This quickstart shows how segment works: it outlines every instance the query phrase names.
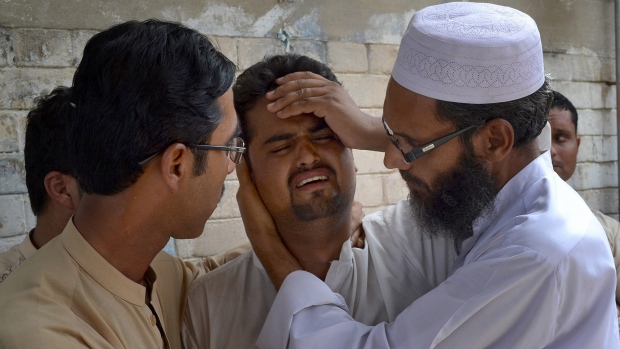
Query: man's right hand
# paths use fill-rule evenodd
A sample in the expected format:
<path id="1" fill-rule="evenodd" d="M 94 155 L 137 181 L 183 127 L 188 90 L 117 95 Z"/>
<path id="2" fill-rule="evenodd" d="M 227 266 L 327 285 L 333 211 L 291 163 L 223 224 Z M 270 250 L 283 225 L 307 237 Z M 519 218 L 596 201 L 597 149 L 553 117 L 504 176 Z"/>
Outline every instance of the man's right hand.
<path id="1" fill-rule="evenodd" d="M 325 119 L 330 128 L 338 135 L 341 141 L 346 147 L 353 148 L 380 151 L 385 151 L 389 141 L 380 119 L 369 115 L 361 111 L 342 86 L 319 75 L 309 72 L 296 72 L 277 79 L 278 87 L 274 90 L 267 93 L 266 98 L 273 102 L 266 106 L 268 110 L 281 118 L 287 118 L 291 116 L 310 113 Z"/>

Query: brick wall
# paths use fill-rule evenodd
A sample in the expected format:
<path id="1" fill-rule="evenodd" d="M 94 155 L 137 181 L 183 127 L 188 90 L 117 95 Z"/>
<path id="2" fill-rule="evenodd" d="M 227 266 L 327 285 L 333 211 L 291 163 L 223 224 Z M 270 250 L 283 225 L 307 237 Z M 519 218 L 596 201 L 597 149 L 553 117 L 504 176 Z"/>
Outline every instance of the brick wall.
<path id="1" fill-rule="evenodd" d="M 35 97 L 49 93 L 56 85 L 69 85 L 84 44 L 96 32 L 88 30 L 0 29 L 0 251 L 21 240 L 23 234 L 34 226 L 35 219 L 31 213 L 26 192 L 23 159 L 25 116 Z M 573 101 L 580 112 L 579 133 L 583 136 L 577 171 L 570 182 L 591 206 L 617 217 L 618 209 L 617 179 L 616 175 L 615 88 L 605 82 L 614 80 L 612 58 L 602 58 L 592 53 L 549 52 L 545 54 L 546 68 L 555 78 L 554 87 Z M 394 44 L 307 40 L 291 40 L 291 51 L 312 57 L 329 64 L 361 109 L 373 115 L 380 116 L 387 83 L 398 47 Z M 237 184 L 234 172 L 226 181 L 227 190 L 218 208 L 205 227 L 205 233 L 196 240 L 178 240 L 174 242 L 176 253 L 182 258 L 193 258 L 217 253 L 240 244 L 246 240 L 235 199 Z M 407 191 L 398 173 L 383 167 L 383 154 L 356 150 L 354 154 L 358 169 L 356 199 L 364 204 L 367 213 L 379 210 L 406 197 Z M 275 38 L 212 37 L 223 52 L 243 70 L 267 54 L 284 53 L 284 45 Z"/>
<path id="2" fill-rule="evenodd" d="M 617 164 L 616 109 L 616 87 L 608 82 L 615 80 L 614 62 L 613 58 L 606 58 L 591 54 L 562 54 L 548 53 L 545 57 L 545 67 L 554 79 L 553 88 L 568 97 L 576 108 L 579 115 L 578 126 L 578 133 L 581 137 L 581 143 L 577 159 L 578 163 L 575 173 L 568 181 L 581 195 L 591 208 L 596 209 L 608 214 L 617 219 L 618 215 Z"/>

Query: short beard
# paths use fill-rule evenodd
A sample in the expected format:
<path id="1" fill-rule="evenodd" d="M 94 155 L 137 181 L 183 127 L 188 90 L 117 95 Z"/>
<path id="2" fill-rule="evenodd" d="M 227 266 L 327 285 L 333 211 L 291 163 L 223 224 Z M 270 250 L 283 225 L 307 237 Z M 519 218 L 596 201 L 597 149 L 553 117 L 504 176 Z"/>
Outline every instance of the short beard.
<path id="1" fill-rule="evenodd" d="M 305 222 L 307 222 L 322 218 L 329 217 L 341 213 L 347 206 L 346 202 L 350 202 L 352 200 L 352 195 L 346 195 L 351 197 L 345 199 L 343 193 L 339 191 L 342 189 L 337 186 L 335 195 L 330 198 L 323 197 L 323 190 L 315 191 L 309 201 L 305 203 L 296 203 L 291 189 L 291 206 L 293 213 L 298 220 Z M 330 172 L 336 183 L 337 183 L 336 174 L 333 168 L 325 164 L 318 164 L 298 169 L 289 176 L 288 184 L 292 187 L 292 181 L 297 174 L 317 168 L 325 168 Z"/>
<path id="2" fill-rule="evenodd" d="M 314 193 L 310 203 L 300 204 L 292 204 L 292 210 L 297 219 L 304 222 L 307 222 L 322 218 L 328 217 L 342 213 L 345 207 L 343 196 L 340 192 L 333 197 L 328 199 L 322 198 L 322 191 L 318 191 Z"/>
<path id="3" fill-rule="evenodd" d="M 482 215 L 492 212 L 497 189 L 493 177 L 489 174 L 485 165 L 475 158 L 472 150 L 466 148 L 465 153 L 454 170 L 449 173 L 439 176 L 435 182 L 435 189 L 429 192 L 425 198 L 416 198 L 411 191 L 408 199 L 413 215 L 421 229 L 428 235 L 432 237 L 448 237 L 458 241 L 463 241 L 473 235 L 473 222 Z M 428 187 L 406 172 L 400 171 L 403 179 L 408 182 L 415 183 L 429 189 Z"/>

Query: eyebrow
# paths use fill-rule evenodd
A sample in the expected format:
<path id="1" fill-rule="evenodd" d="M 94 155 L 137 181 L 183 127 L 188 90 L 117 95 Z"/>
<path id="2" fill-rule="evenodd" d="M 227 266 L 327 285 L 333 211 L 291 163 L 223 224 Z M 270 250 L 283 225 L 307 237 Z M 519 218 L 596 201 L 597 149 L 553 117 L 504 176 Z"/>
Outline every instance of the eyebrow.
<path id="1" fill-rule="evenodd" d="M 315 133 L 325 129 L 329 127 L 326 122 L 322 122 L 308 129 L 309 133 Z"/>
<path id="2" fill-rule="evenodd" d="M 422 142 L 411 137 L 405 134 L 398 132 L 394 132 L 392 129 L 392 131 L 394 135 L 402 138 L 410 144 L 422 144 L 423 142 Z"/>
<path id="3" fill-rule="evenodd" d="M 420 144 L 421 142 L 407 135 L 400 132 L 394 131 L 388 123 L 388 126 L 392 132 L 393 136 L 397 136 L 402 138 L 406 141 L 411 144 Z"/>
<path id="4" fill-rule="evenodd" d="M 263 145 L 266 145 L 270 143 L 273 143 L 281 141 L 286 140 L 293 138 L 293 134 L 291 133 L 287 133 L 283 134 L 278 134 L 271 137 L 264 142 L 263 141 Z"/>
<path id="5" fill-rule="evenodd" d="M 278 134 L 271 137 L 264 141 L 263 144 L 264 145 L 281 141 L 288 140 L 294 137 L 295 136 L 291 133 L 285 133 L 281 134 Z M 320 131 L 330 127 L 324 122 L 319 124 L 318 124 L 308 129 L 308 132 L 312 134 Z"/>

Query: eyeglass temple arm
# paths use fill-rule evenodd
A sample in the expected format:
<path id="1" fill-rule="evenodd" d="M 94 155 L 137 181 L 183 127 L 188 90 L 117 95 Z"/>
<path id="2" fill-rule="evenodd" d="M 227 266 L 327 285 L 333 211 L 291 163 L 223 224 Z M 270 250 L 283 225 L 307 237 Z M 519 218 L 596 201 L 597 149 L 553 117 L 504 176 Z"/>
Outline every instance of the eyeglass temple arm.
<path id="1" fill-rule="evenodd" d="M 470 126 L 455 132 L 449 134 L 434 141 L 427 143 L 416 148 L 411 152 L 406 154 L 411 156 L 405 156 L 407 162 L 410 162 L 422 156 L 440 146 L 448 141 L 469 130 L 475 127 L 477 127 L 480 125 L 472 125 Z"/>

